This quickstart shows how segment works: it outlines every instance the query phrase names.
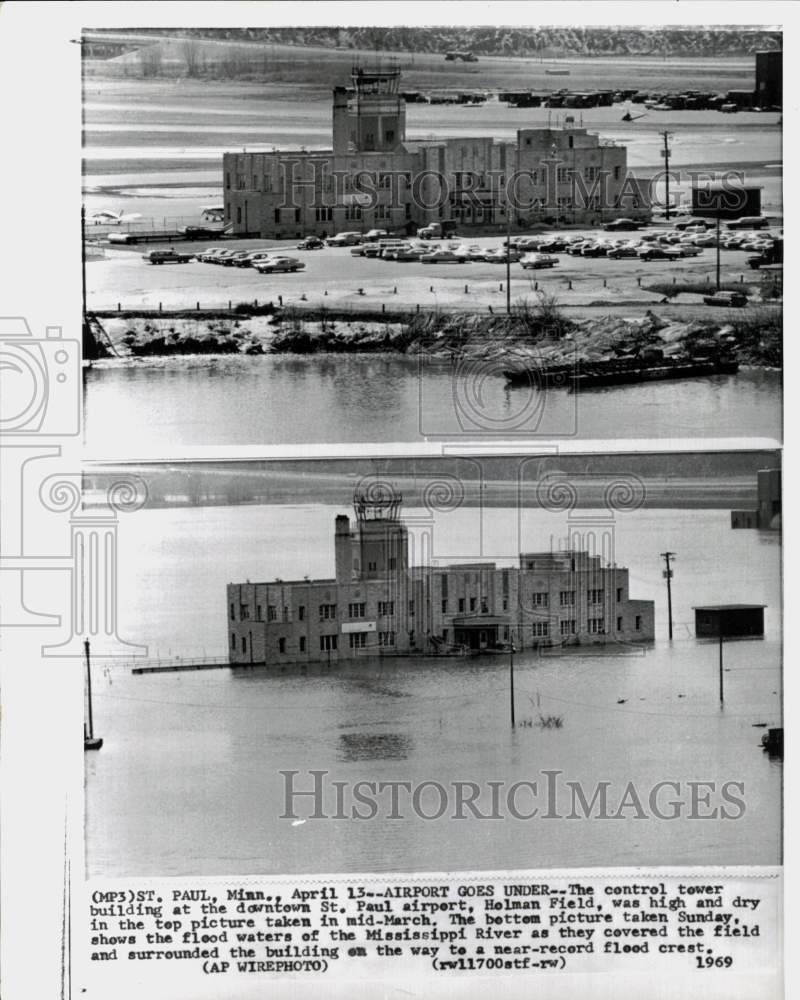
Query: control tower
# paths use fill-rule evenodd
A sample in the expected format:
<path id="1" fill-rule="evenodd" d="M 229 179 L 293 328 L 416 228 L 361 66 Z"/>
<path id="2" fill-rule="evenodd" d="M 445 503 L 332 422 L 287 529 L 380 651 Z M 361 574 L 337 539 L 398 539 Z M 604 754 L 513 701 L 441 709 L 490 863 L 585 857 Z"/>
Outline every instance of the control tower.
<path id="1" fill-rule="evenodd" d="M 333 154 L 344 156 L 351 152 L 391 152 L 405 139 L 406 120 L 405 101 L 399 89 L 401 72 L 397 64 L 390 64 L 386 69 L 379 66 L 370 69 L 355 65 L 351 72 L 352 88 L 336 87 L 333 92 Z"/>
<path id="2" fill-rule="evenodd" d="M 376 482 L 364 491 L 355 493 L 353 500 L 356 519 L 354 526 L 346 515 L 337 516 L 335 540 L 337 583 L 348 583 L 356 580 L 385 579 L 399 580 L 408 573 L 408 532 L 399 515 L 403 495 Z"/>

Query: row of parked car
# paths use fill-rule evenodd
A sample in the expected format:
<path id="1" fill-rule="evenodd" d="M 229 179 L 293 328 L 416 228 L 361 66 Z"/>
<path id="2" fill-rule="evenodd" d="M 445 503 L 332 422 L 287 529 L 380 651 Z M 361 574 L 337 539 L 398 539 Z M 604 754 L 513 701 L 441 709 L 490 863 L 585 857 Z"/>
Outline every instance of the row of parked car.
<path id="1" fill-rule="evenodd" d="M 296 272 L 305 269 L 305 263 L 296 258 L 277 253 L 271 250 L 263 250 L 239 251 L 232 249 L 210 248 L 195 255 L 198 261 L 231 267 L 252 268 L 261 273 Z"/>

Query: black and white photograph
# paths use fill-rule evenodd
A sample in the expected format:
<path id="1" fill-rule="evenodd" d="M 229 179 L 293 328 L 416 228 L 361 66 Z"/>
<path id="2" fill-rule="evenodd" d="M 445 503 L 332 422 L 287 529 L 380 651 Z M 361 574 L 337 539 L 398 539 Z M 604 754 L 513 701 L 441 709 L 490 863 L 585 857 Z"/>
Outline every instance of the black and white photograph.
<path id="1" fill-rule="evenodd" d="M 782 532 L 794 476 L 784 445 L 794 406 L 784 375 L 784 212 L 790 213 L 795 94 L 792 8 L 787 2 L 517 3 L 227 3 L 9 3 L 0 18 L 7 208 L 0 346 L 0 553 L 3 995 L 178 1000 L 508 996 L 780 1000 L 791 977 L 783 946 L 794 798 L 784 774 L 784 732 L 792 711 L 792 560 Z"/>
<path id="2" fill-rule="evenodd" d="M 781 730 L 780 455 L 776 452 L 699 452 L 469 458 L 191 463 L 85 471 L 85 505 L 105 504 L 110 485 L 127 475 L 139 484 L 141 507 L 119 523 L 120 605 L 125 642 L 141 655 L 91 661 L 93 734 L 103 748 L 87 756 L 87 867 L 90 875 L 256 874 L 582 867 L 621 865 L 779 864 L 781 859 Z M 693 801 L 691 782 L 707 782 L 714 803 Z M 474 786 L 473 806 L 455 799 Z"/>
<path id="3" fill-rule="evenodd" d="M 417 441 L 465 436 L 618 438 L 781 437 L 782 171 L 782 37 L 779 28 L 442 28 L 85 30 L 83 34 L 83 238 L 85 265 L 85 441 L 92 451 L 176 445 L 253 445 Z"/>

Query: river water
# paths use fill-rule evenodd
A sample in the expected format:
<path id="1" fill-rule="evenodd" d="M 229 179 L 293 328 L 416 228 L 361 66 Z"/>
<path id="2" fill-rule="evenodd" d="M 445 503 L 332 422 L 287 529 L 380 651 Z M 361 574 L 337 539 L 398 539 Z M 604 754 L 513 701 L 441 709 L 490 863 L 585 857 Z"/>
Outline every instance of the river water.
<path id="1" fill-rule="evenodd" d="M 353 355 L 275 356 L 153 359 L 145 362 L 100 362 L 85 371 L 85 441 L 92 450 L 115 455 L 128 448 L 137 451 L 172 445 L 266 445 L 292 443 L 421 441 L 427 437 L 581 437 L 591 439 L 713 437 L 781 437 L 781 374 L 773 371 L 749 370 L 726 376 L 595 390 L 574 395 L 559 389 L 536 396 L 528 388 L 508 389 L 503 377 L 493 373 L 484 378 L 482 364 L 452 367 L 448 361 L 430 363 L 400 356 Z"/>
<path id="2" fill-rule="evenodd" d="M 780 543 L 774 534 L 731 530 L 728 511 L 639 511 L 617 517 L 615 560 L 631 569 L 631 596 L 656 599 L 657 641 L 649 649 L 539 657 L 530 650 L 515 656 L 516 730 L 509 726 L 509 664 L 506 656 L 477 659 L 387 659 L 274 673 L 262 668 L 133 676 L 128 662 L 95 665 L 95 731 L 106 740 L 100 753 L 87 755 L 87 862 L 92 876 L 473 869 L 618 865 L 773 864 L 780 862 L 781 768 L 760 750 L 761 723 L 781 723 Z M 120 528 L 120 631 L 128 641 L 149 644 L 151 656 L 224 655 L 226 628 L 225 584 L 231 580 L 312 577 L 331 573 L 334 506 L 299 506 L 145 510 L 122 520 Z M 304 799 L 295 806 L 302 823 L 285 820 L 283 770 L 300 770 L 297 788 L 310 789 L 309 769 L 326 770 L 333 781 L 543 781 L 542 770 L 561 771 L 560 781 L 581 780 L 589 799 L 596 781 L 609 781 L 609 801 L 616 803 L 629 780 L 643 799 L 657 781 L 743 781 L 746 810 L 741 819 L 633 819 L 569 819 L 437 820 L 313 820 Z M 502 509 L 450 511 L 436 520 L 434 556 L 494 559 L 510 565 L 520 548 L 541 549 L 565 533 L 564 515 Z M 725 709 L 718 704 L 718 647 L 692 638 L 693 606 L 702 602 L 740 602 L 767 604 L 765 640 L 725 643 Z M 677 551 L 674 597 L 675 640 L 667 641 L 661 551 Z M 561 716 L 561 728 L 540 728 L 538 716 Z"/>

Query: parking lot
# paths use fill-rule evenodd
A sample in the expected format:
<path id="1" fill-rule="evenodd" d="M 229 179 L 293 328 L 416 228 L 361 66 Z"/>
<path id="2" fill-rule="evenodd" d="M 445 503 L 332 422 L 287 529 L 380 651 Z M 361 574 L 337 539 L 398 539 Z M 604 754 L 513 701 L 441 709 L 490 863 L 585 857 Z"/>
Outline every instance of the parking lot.
<path id="1" fill-rule="evenodd" d="M 87 274 L 89 307 L 97 310 L 148 308 L 219 308 L 245 301 L 352 308 L 421 309 L 440 308 L 505 309 L 506 264 L 483 261 L 429 264 L 418 261 L 389 261 L 352 255 L 350 247 L 297 250 L 293 241 L 230 240 L 226 241 L 175 244 L 177 250 L 196 253 L 214 246 L 238 251 L 263 249 L 300 260 L 306 267 L 296 273 L 260 274 L 252 268 L 226 267 L 196 260 L 156 267 L 148 263 L 143 254 L 166 245 L 150 245 L 104 250 L 104 257 L 89 264 Z M 532 298 L 542 289 L 553 293 L 564 307 L 649 306 L 663 301 L 663 292 L 646 290 L 653 282 L 681 284 L 703 282 L 714 288 L 717 249 L 713 246 L 700 248 L 696 256 L 672 260 L 612 259 L 607 256 L 584 257 L 557 252 L 558 264 L 549 269 L 525 270 L 518 261 L 511 264 L 512 302 Z M 747 266 L 754 249 L 722 249 L 721 254 L 721 280 L 759 287 L 761 274 Z M 644 235 L 662 239 L 672 228 L 661 224 L 636 233 L 602 233 L 597 230 L 550 234 L 575 239 L 609 239 L 621 244 L 638 240 Z M 467 236 L 448 241 L 432 241 L 440 246 L 475 245 L 486 251 L 498 250 L 505 242 L 502 236 L 477 237 Z M 702 305 L 702 295 L 683 292 L 670 301 L 670 309 Z"/>

